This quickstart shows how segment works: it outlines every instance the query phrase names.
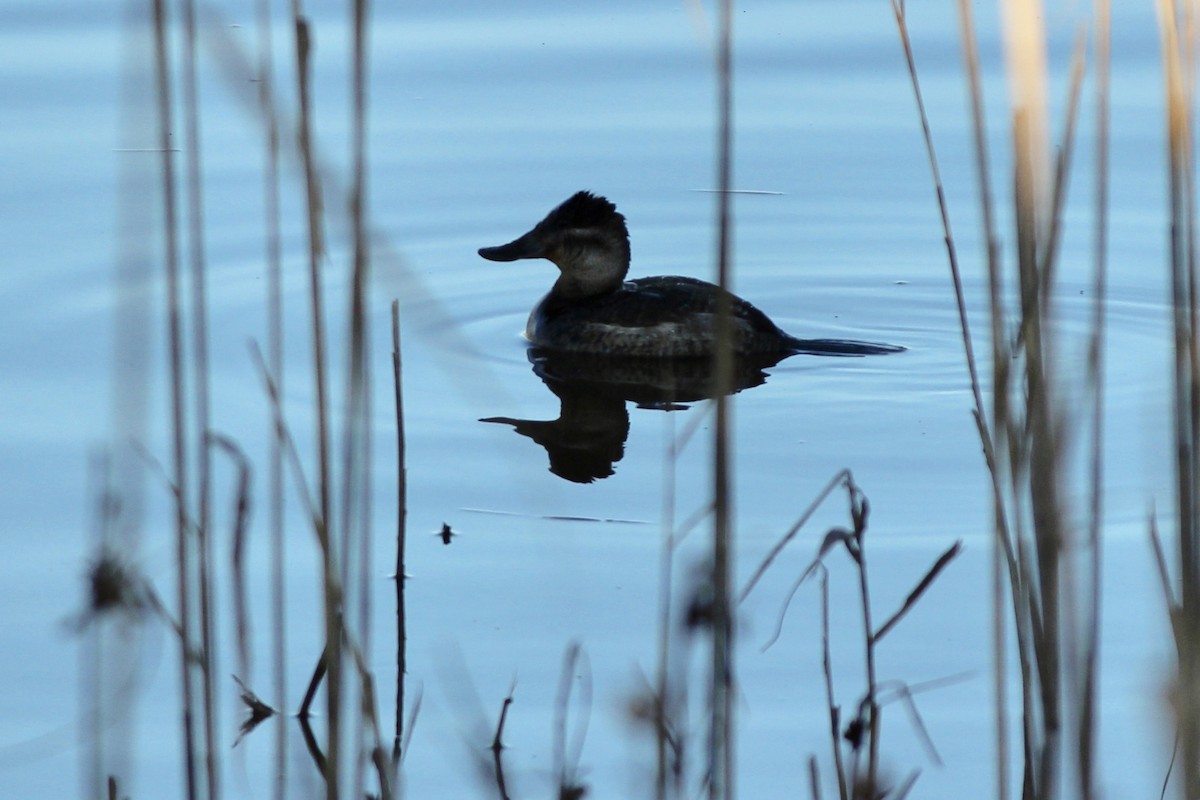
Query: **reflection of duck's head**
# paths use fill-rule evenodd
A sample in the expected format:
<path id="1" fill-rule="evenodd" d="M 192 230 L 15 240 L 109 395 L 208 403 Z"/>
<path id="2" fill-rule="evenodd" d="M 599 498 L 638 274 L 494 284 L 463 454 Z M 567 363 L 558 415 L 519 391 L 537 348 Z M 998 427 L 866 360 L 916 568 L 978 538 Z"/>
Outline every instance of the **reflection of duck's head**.
<path id="1" fill-rule="evenodd" d="M 529 232 L 504 246 L 481 248 L 478 253 L 488 260 L 505 262 L 521 259 L 546 258 L 560 268 L 561 275 L 555 286 L 556 292 L 563 298 L 580 299 L 611 293 L 622 285 L 630 266 L 630 244 L 625 218 L 608 199 L 581 190 L 553 210 Z"/>

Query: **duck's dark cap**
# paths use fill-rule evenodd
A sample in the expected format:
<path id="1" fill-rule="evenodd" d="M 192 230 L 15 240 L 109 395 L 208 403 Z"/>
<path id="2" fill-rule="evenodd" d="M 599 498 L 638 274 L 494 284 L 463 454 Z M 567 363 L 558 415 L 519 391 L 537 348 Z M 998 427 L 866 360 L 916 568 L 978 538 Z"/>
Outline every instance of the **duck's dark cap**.
<path id="1" fill-rule="evenodd" d="M 580 191 L 569 198 L 548 214 L 539 226 L 549 226 L 565 228 L 581 228 L 596 227 L 612 223 L 614 218 L 624 221 L 624 217 L 617 212 L 615 205 L 604 197 L 585 191 Z"/>
<path id="2" fill-rule="evenodd" d="M 576 229 L 603 228 L 611 230 L 615 228 L 627 238 L 624 216 L 617 212 L 616 206 L 605 198 L 588 191 L 579 191 L 553 210 L 529 232 L 505 245 L 481 248 L 477 253 L 485 259 L 503 262 L 544 257 L 546 244 L 555 232 Z"/>

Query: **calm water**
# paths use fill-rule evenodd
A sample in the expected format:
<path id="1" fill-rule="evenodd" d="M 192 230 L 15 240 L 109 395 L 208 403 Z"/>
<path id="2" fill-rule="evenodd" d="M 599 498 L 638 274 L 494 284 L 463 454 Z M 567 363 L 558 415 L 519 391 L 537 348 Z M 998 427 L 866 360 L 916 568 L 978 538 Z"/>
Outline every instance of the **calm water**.
<path id="1" fill-rule="evenodd" d="M 620 3 L 585 12 L 532 1 L 498 13 L 491 3 L 451 2 L 379 10 L 373 30 L 371 202 L 377 231 L 400 258 L 381 262 L 373 299 L 377 427 L 374 663 L 389 730 L 394 640 L 390 533 L 395 515 L 387 305 L 402 300 L 409 479 L 409 691 L 424 698 L 404 776 L 410 797 L 488 796 L 470 768 L 511 685 L 517 687 L 505 737 L 514 798 L 548 792 L 553 776 L 551 720 L 562 655 L 571 640 L 584 645 L 596 691 L 581 766 L 597 797 L 647 795 L 653 748 L 628 724 L 627 706 L 654 664 L 661 525 L 670 494 L 680 521 L 710 496 L 705 405 L 670 412 L 627 405 L 629 427 L 611 476 L 585 485 L 553 474 L 544 448 L 485 417 L 555 420 L 560 400 L 532 373 L 520 335 L 527 313 L 554 278 L 548 262 L 486 263 L 474 250 L 511 240 L 572 192 L 587 187 L 614 200 L 631 224 L 635 274 L 712 275 L 713 90 L 705 21 L 679 4 Z M 931 764 L 901 713 L 889 713 L 884 762 L 898 774 L 921 768 L 917 797 L 981 793 L 992 786 L 987 494 L 945 259 L 912 99 L 887 3 L 833 2 L 740 4 L 738 20 L 736 187 L 763 193 L 736 196 L 736 289 L 796 335 L 858 338 L 906 344 L 907 354 L 873 359 L 791 358 L 736 398 L 737 570 L 743 578 L 837 470 L 848 466 L 870 498 L 875 613 L 895 608 L 935 556 L 960 537 L 967 549 L 881 650 L 881 677 L 916 683 L 966 673 L 967 678 L 918 698 L 944 766 Z M 93 521 L 87 464 L 113 433 L 113 385 L 150 397 L 141 437 L 155 458 L 167 459 L 162 319 L 150 310 L 145 354 L 114 334 L 114 263 L 132 259 L 117 231 L 154 229 L 149 97 L 145 54 L 112 9 L 73 4 L 70 12 L 12 0 L 0 4 L 0 218 L 10 265 L 0 296 L 3 325 L 0 471 L 9 521 L 0 585 L 5 618 L 0 640 L 0 779 L 14 796 L 67 796 L 79 790 L 89 732 L 80 725 L 89 654 L 64 623 L 80 610 Z M 1160 76 L 1152 10 L 1121 7 L 1114 50 L 1108 510 L 1101 759 L 1107 795 L 1140 797 L 1157 790 L 1170 753 L 1159 696 L 1170 644 L 1143 530 L 1147 507 L 1169 507 Z M 260 130 L 236 99 L 250 77 L 222 78 L 211 50 L 202 63 L 216 428 L 240 440 L 265 477 L 267 409 L 246 345 L 265 336 Z M 743 796 L 773 796 L 805 786 L 804 758 L 815 752 L 829 775 L 815 586 L 798 593 L 779 644 L 761 654 L 786 591 L 829 525 L 844 523 L 841 499 L 823 511 L 742 608 L 738 746 Z M 983 332 L 979 235 L 954 16 L 914 7 L 911 26 L 955 220 L 976 330 Z M 134 652 L 131 797 L 179 795 L 176 650 L 170 636 L 150 625 Z M 293 174 L 286 189 L 288 356 L 287 411 L 303 453 L 311 453 L 301 213 Z M 296 707 L 321 644 L 314 542 L 298 517 L 289 540 L 289 708 Z M 315 8 L 320 142 L 335 169 L 345 149 L 345 28 L 338 8 Z M 1082 332 L 1087 319 L 1090 131 L 1084 129 L 1064 248 L 1061 309 L 1068 335 Z M 273 737 L 265 728 L 229 751 L 241 713 L 232 681 L 220 683 L 229 796 L 265 796 Z M 833 627 L 843 705 L 858 699 L 858 616 L 844 559 L 835 557 Z M 151 476 L 140 568 L 172 598 L 173 555 L 163 487 Z M 258 636 L 268 631 L 265 497 L 257 501 L 250 558 Z M 328 273 L 332 308 L 340 314 L 345 247 L 335 235 Z M 230 5 L 221 28 L 239 42 L 252 38 L 253 12 Z M 684 544 L 675 571 L 681 585 L 703 550 L 703 528 Z M 1074 31 L 1068 12 L 1049 16 L 1059 63 Z M 296 739 L 292 787 L 314 787 L 316 776 Z M 696 423 L 701 433 L 673 463 L 667 443 Z M 246 680 L 271 696 L 265 648 Z M 985 50 L 995 67 L 995 20 L 981 9 Z M 217 486 L 221 525 L 233 476 L 222 462 Z M 445 521 L 464 534 L 448 548 L 432 535 Z M 989 102 L 999 112 L 1004 86 L 991 79 Z M 226 644 L 219 674 L 236 669 Z M 143 387 L 136 364 L 155 365 Z"/>

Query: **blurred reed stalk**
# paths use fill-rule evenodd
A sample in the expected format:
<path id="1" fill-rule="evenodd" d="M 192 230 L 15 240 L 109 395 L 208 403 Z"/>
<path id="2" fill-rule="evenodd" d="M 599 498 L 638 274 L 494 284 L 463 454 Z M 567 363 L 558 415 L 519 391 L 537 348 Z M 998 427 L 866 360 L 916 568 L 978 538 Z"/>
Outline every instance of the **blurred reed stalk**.
<path id="1" fill-rule="evenodd" d="M 324 250 L 322 196 L 316 167 L 312 128 L 311 80 L 311 30 L 299 0 L 292 0 L 291 7 L 295 49 L 295 86 L 298 102 L 297 137 L 305 190 L 308 237 L 307 257 L 309 274 L 310 325 L 315 403 L 316 477 L 319 516 L 313 521 L 322 559 L 325 648 L 317 672 L 325 678 L 327 739 L 325 758 L 326 798 L 334 800 L 339 796 L 342 707 L 342 592 L 332 532 L 331 499 L 333 478 L 330 451 L 330 414 L 327 397 L 325 318 L 321 266 Z"/>
<path id="2" fill-rule="evenodd" d="M 368 164 L 367 153 L 367 26 L 370 8 L 367 0 L 355 0 L 350 4 L 351 180 L 347 201 L 352 251 L 350 282 L 349 332 L 343 437 L 342 490 L 342 543 L 340 587 L 359 587 L 357 631 L 345 633 L 358 675 L 359 711 L 353 731 L 354 797 L 364 797 L 365 767 L 374 765 L 382 796 L 392 797 L 391 764 L 381 744 L 373 677 L 369 668 L 371 617 L 370 557 L 372 548 L 371 393 L 370 348 L 368 294 L 371 260 L 367 229 Z M 350 571 L 356 551 L 358 555 L 357 581 L 353 580 Z M 336 598 L 343 606 L 348 596 Z"/>
<path id="3" fill-rule="evenodd" d="M 171 480 L 174 490 L 178 617 L 180 628 L 180 660 L 182 703 L 182 734 L 186 795 L 191 800 L 201 796 L 197 772 L 198 746 L 193 667 L 192 556 L 189 538 L 188 492 L 190 485 L 185 408 L 185 374 L 177 199 L 177 180 L 172 149 L 174 95 L 168 32 L 166 0 L 151 0 L 154 35 L 154 59 L 158 113 L 163 240 L 167 314 L 172 445 Z"/>
<path id="4" fill-rule="evenodd" d="M 733 0 L 720 2 L 717 38 L 718 119 L 717 166 L 717 282 L 720 289 L 716 315 L 714 469 L 714 530 L 712 560 L 712 657 L 711 666 L 708 794 L 711 800 L 734 798 L 734 755 L 733 686 L 734 680 L 731 577 L 733 528 L 731 487 L 732 475 L 730 399 L 733 371 L 732 311 L 730 294 L 732 275 L 731 217 L 732 163 L 732 48 Z"/>
<path id="5" fill-rule="evenodd" d="M 210 797 L 220 797 L 217 734 L 218 720 L 214 681 L 217 664 L 213 593 L 214 589 L 212 523 L 212 471 L 209 439 L 211 428 L 208 344 L 208 316 L 200 107 L 197 83 L 197 33 L 195 0 L 182 0 L 183 39 L 182 77 L 188 223 L 189 267 L 191 275 L 191 306 L 194 437 L 197 443 L 196 456 L 197 496 L 195 500 L 196 547 L 198 567 L 196 578 L 199 609 L 201 685 L 204 708 L 205 770 Z"/>
<path id="6" fill-rule="evenodd" d="M 1155 536 L 1176 647 L 1177 669 L 1169 695 L 1176 722 L 1177 750 L 1176 761 L 1182 764 L 1181 798 L 1200 797 L 1200 483 L 1200 320 L 1197 295 L 1194 139 L 1192 115 L 1195 100 L 1196 34 L 1196 11 L 1193 4 L 1184 4 L 1182 9 L 1172 0 L 1157 0 L 1165 85 L 1170 215 L 1170 287 L 1173 310 L 1173 372 L 1172 413 L 1176 479 L 1177 575 L 1172 582 Z M 1179 592 L 1171 587 L 1177 581 Z"/>
<path id="7" fill-rule="evenodd" d="M 166 0 L 151 0 L 164 251 L 172 458 L 167 480 L 174 497 L 180 654 L 183 762 L 187 798 L 219 797 L 223 780 L 216 696 L 216 643 L 219 639 L 214 591 L 220 584 L 211 534 L 211 446 L 231 455 L 238 475 L 231 545 L 239 668 L 248 674 L 251 655 L 244 575 L 251 466 L 236 442 L 211 430 L 200 119 L 203 108 L 197 89 L 197 40 L 202 31 L 214 46 L 216 67 L 224 67 L 264 125 L 268 359 L 251 350 L 265 382 L 272 423 L 270 483 L 274 684 L 281 708 L 285 703 L 284 466 L 294 471 L 299 503 L 314 529 L 321 555 L 323 620 L 327 638 L 320 669 L 326 673 L 326 753 L 314 756 L 325 773 L 327 798 L 339 797 L 344 779 L 351 778 L 356 797 L 365 794 L 366 768 L 374 766 L 381 798 L 395 796 L 394 767 L 382 746 L 373 675 L 369 672 L 370 436 L 370 398 L 368 289 L 371 246 L 367 214 L 367 61 L 368 2 L 352 3 L 351 89 L 352 181 L 337 209 L 351 233 L 354 260 L 346 275 L 350 301 L 346 313 L 346 382 L 340 472 L 333 466 L 322 266 L 326 259 L 323 230 L 325 212 L 311 121 L 311 29 L 296 0 L 291 7 L 296 49 L 295 84 L 299 114 L 294 126 L 281 113 L 274 90 L 269 3 L 257 3 L 259 49 L 256 69 L 219 22 L 198 29 L 194 0 L 182 0 L 182 52 L 170 50 L 175 35 Z M 283 367 L 282 253 L 278 164 L 285 141 L 304 175 L 317 450 L 311 487 L 285 421 L 280 385 Z M 186 166 L 182 187 L 172 153 L 176 86 L 181 86 Z M 286 735 L 281 726 L 275 741 L 275 797 L 286 797 Z M 187 197 L 187 241 L 192 282 L 187 296 L 181 272 L 180 196 Z M 345 607 L 346 587 L 357 587 L 357 612 L 352 624 Z M 257 71 L 257 96 L 251 101 L 243 87 Z"/>
<path id="8" fill-rule="evenodd" d="M 997 797 L 1009 797 L 1005 600 L 1000 575 L 1006 573 L 1021 676 L 1023 770 L 1022 798 L 1058 798 L 1070 783 L 1079 797 L 1095 797 L 1095 757 L 1101 566 L 1104 322 L 1107 260 L 1106 245 L 1109 11 L 1107 0 L 1095 5 L 1096 113 L 1097 149 L 1092 321 L 1087 343 L 1088 359 L 1082 386 L 1072 386 L 1070 373 L 1058 363 L 1054 277 L 1084 69 L 1084 34 L 1078 37 L 1069 81 L 1062 141 L 1051 158 L 1047 92 L 1046 37 L 1040 0 L 1014 0 L 1003 5 L 1005 58 L 1010 90 L 1015 275 L 1007 276 L 997 236 L 979 54 L 970 2 L 959 0 L 960 27 L 968 81 L 987 268 L 991 322 L 992 393 L 991 426 L 985 420 L 948 212 L 908 34 L 902 0 L 894 0 L 893 7 L 909 68 L 931 166 L 959 310 L 979 432 L 992 482 L 995 553 L 993 575 L 995 684 L 997 723 Z M 1081 521 L 1066 501 L 1072 481 L 1069 446 L 1080 441 L 1090 499 Z M 1090 412 L 1073 419 L 1071 391 L 1079 393 Z M 1008 286 L 1014 286 L 1018 305 L 1009 313 Z"/>
<path id="9" fill-rule="evenodd" d="M 273 17 L 270 0 L 256 0 L 257 65 L 259 114 L 264 123 L 264 191 L 265 253 L 267 269 L 267 360 L 266 365 L 279 392 L 284 393 L 284 366 L 282 252 L 279 163 L 280 159 L 279 123 L 275 113 L 273 35 Z M 276 709 L 287 707 L 286 655 L 287 650 L 285 568 L 287 553 L 284 525 L 285 500 L 283 467 L 284 433 L 282 426 L 277 425 L 275 408 L 268 408 L 268 423 L 272 433 L 268 447 L 268 505 L 271 564 L 270 577 L 273 685 Z M 283 800 L 287 795 L 287 728 L 278 723 L 275 727 L 275 800 Z"/>

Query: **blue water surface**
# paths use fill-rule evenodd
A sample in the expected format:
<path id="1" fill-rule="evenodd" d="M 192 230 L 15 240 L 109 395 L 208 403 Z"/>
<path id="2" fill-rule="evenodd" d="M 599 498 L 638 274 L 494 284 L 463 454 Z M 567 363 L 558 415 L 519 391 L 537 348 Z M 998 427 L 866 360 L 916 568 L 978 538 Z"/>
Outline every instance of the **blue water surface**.
<path id="1" fill-rule="evenodd" d="M 553 718 L 564 650 L 577 641 L 585 651 L 572 687 L 594 691 L 578 775 L 597 797 L 652 795 L 653 745 L 630 711 L 656 664 L 664 525 L 686 521 L 711 498 L 711 410 L 702 402 L 670 412 L 628 405 L 629 431 L 611 476 L 585 485 L 555 476 L 542 447 L 483 417 L 554 420 L 560 402 L 532 372 L 521 336 L 526 315 L 555 277 L 549 262 L 487 263 L 475 250 L 511 240 L 579 188 L 607 195 L 629 219 L 635 275 L 714 276 L 715 90 L 711 11 L 696 4 L 617 2 L 593 7 L 463 1 L 379 6 L 370 25 L 370 217 L 377 246 L 370 305 L 375 536 L 366 584 L 373 611 L 366 631 L 387 742 L 394 724 L 396 467 L 388 305 L 401 301 L 408 486 L 408 702 L 422 700 L 402 773 L 406 797 L 486 797 L 496 791 L 476 772 L 509 689 L 505 759 L 513 798 L 549 793 L 555 779 Z M 888 3 L 843 0 L 803 3 L 741 2 L 736 13 L 734 219 L 735 288 L 792 333 L 902 343 L 905 354 L 873 359 L 791 358 L 734 399 L 735 570 L 740 584 L 838 469 L 849 468 L 871 501 L 869 541 L 876 619 L 896 608 L 936 556 L 960 538 L 966 550 L 880 648 L 880 678 L 912 684 L 956 678 L 915 698 L 941 763 L 935 763 L 898 705 L 885 711 L 884 765 L 896 777 L 920 769 L 916 796 L 987 795 L 995 786 L 990 504 L 943 240 L 907 72 Z M 183 797 L 177 643 L 165 624 L 149 621 L 102 653 L 79 627 L 88 564 L 95 554 L 103 455 L 136 440 L 144 504 L 133 562 L 174 609 L 175 571 L 169 493 L 159 466 L 170 462 L 160 189 L 147 8 L 6 1 L 0 9 L 0 223 L 9 266 L 0 289 L 0 476 L 9 520 L 0 572 L 0 778 L 13 796 L 96 796 L 90 755 L 98 741 L 130 797 Z M 1162 90 L 1152 9 L 1121 6 L 1114 29 L 1105 557 L 1099 775 L 1107 796 L 1146 796 L 1159 788 L 1171 751 L 1162 690 L 1172 645 L 1145 534 L 1147 509 L 1171 507 Z M 219 744 L 226 797 L 265 797 L 273 785 L 274 721 L 231 748 L 242 715 L 232 672 L 271 702 L 295 709 L 323 644 L 317 547 L 293 490 L 287 520 L 287 692 L 277 700 L 270 673 L 266 464 L 271 412 L 250 349 L 267 341 L 263 117 L 254 107 L 254 11 L 250 4 L 206 5 L 199 62 L 214 429 L 239 442 L 256 468 L 248 556 L 256 655 L 248 673 L 235 663 L 228 563 L 233 469 L 217 459 Z M 832 794 L 816 584 L 800 589 L 776 645 L 762 653 L 786 594 L 830 526 L 846 524 L 844 499 L 834 496 L 738 610 L 738 787 L 747 798 L 804 793 L 812 754 Z M 986 392 L 990 383 L 983 246 L 956 17 L 949 10 L 912 4 L 910 25 L 955 231 Z M 349 254 L 344 217 L 349 145 L 349 28 L 342 7 L 313 4 L 315 120 L 325 174 L 329 251 L 323 267 L 334 353 L 344 346 Z M 1090 317 L 1095 133 L 1091 82 L 1085 91 L 1059 274 L 1065 416 L 1084 413 L 1082 340 Z M 314 448 L 303 191 L 294 160 L 285 151 L 282 214 L 286 363 L 282 405 L 309 476 Z M 844 710 L 857 703 L 862 684 L 857 586 L 847 558 L 836 552 L 830 577 L 836 685 Z M 978 9 L 1002 236 L 1009 237 L 1006 123 L 996 10 Z M 673 560 L 676 609 L 707 549 L 707 521 L 685 538 Z M 287 715 L 289 792 L 317 794 L 318 777 Z M 1048 11 L 1053 71 L 1064 76 L 1077 23 L 1070 8 Z M 702 697 L 704 655 L 673 639 L 696 698 Z M 275 8 L 278 75 L 291 75 L 291 30 Z M 689 725 L 695 763 L 703 757 L 698 699 Z M 345 359 L 334 357 L 334 403 L 342 408 Z M 1065 79 L 1051 86 L 1055 121 L 1063 117 Z M 432 534 L 446 522 L 462 534 L 448 547 Z M 284 120 L 295 110 L 291 84 L 280 89 Z M 114 705 L 125 713 L 95 720 L 93 709 Z"/>

